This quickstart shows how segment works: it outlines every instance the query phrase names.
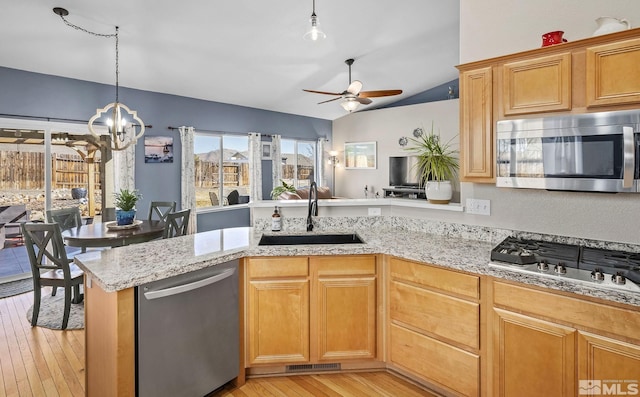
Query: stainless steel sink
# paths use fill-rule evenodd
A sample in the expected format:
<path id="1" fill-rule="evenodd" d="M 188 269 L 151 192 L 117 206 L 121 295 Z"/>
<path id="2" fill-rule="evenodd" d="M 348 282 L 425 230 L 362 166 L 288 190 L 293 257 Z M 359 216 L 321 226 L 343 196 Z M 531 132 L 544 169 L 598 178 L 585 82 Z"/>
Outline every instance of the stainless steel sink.
<path id="1" fill-rule="evenodd" d="M 263 235 L 259 241 L 259 245 L 297 245 L 320 244 L 346 244 L 363 243 L 362 239 L 355 233 L 349 234 L 319 234 L 297 235 Z"/>

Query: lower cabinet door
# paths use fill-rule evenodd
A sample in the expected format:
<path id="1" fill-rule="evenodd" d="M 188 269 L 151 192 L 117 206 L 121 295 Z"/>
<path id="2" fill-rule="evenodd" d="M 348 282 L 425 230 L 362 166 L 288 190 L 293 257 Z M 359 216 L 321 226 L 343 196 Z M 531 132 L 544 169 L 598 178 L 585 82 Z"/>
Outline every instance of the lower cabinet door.
<path id="1" fill-rule="evenodd" d="M 309 280 L 250 280 L 249 285 L 248 309 L 249 355 L 249 364 L 260 364 L 302 362 L 309 362 Z"/>
<path id="2" fill-rule="evenodd" d="M 362 277 L 331 279 L 319 279 L 317 288 L 318 354 L 319 359 L 325 361 L 336 361 L 344 359 L 370 359 L 376 357 L 376 276 Z"/>
<path id="3" fill-rule="evenodd" d="M 640 395 L 640 346 L 634 345 L 604 337 L 580 331 L 578 335 L 578 395 Z"/>
<path id="4" fill-rule="evenodd" d="M 402 369 L 406 370 L 440 387 L 460 396 L 480 396 L 479 376 L 480 368 L 480 358 L 476 355 L 421 334 L 393 324 L 390 327 L 390 361 Z"/>
<path id="5" fill-rule="evenodd" d="M 549 322 L 499 309 L 494 309 L 493 353 L 494 395 L 504 397 L 574 396 L 576 387 L 575 376 L 575 360 L 576 330 Z"/>

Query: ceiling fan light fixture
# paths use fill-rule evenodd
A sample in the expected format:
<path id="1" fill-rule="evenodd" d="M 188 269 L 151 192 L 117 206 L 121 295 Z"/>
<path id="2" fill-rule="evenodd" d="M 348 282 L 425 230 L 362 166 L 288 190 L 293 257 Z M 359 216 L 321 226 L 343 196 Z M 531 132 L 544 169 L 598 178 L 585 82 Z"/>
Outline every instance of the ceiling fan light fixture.
<path id="1" fill-rule="evenodd" d="M 310 19 L 311 26 L 309 30 L 304 34 L 303 39 L 311 41 L 317 41 L 326 38 L 326 34 L 320 29 L 319 24 L 319 19 L 315 12 L 315 0 L 313 0 L 313 6 L 312 13 Z"/>
<path id="2" fill-rule="evenodd" d="M 359 102 L 354 98 L 346 98 L 341 104 L 341 105 L 345 111 L 351 112 L 355 111 L 358 107 L 359 106 Z"/>

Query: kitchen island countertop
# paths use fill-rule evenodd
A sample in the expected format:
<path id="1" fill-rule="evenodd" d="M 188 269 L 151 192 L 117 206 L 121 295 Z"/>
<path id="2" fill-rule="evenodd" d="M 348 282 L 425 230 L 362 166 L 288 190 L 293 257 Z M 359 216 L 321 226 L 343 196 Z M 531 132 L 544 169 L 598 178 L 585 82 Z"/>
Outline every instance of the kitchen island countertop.
<path id="1" fill-rule="evenodd" d="M 75 257 L 75 262 L 106 292 L 118 291 L 244 257 L 261 256 L 353 255 L 358 254 L 384 254 L 481 275 L 485 275 L 523 283 L 636 306 L 640 306 L 640 294 L 599 289 L 586 284 L 506 270 L 489 266 L 490 251 L 495 244 L 486 241 L 403 230 L 391 227 L 356 229 L 365 244 L 311 245 L 287 245 L 259 246 L 258 242 L 263 234 L 276 234 L 248 227 L 242 227 L 210 231 L 186 236 L 105 250 L 88 252 Z M 345 230 L 333 229 L 316 231 L 312 233 L 352 233 L 354 229 Z M 284 234 L 309 234 L 298 231 Z"/>

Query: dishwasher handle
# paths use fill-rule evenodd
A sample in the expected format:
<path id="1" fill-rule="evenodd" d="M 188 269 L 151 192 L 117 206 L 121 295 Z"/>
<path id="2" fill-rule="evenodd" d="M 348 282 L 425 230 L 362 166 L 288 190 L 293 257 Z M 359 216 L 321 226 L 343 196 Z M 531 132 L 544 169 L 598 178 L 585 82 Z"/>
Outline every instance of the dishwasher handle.
<path id="1" fill-rule="evenodd" d="M 229 268 L 213 276 L 193 282 L 172 287 L 158 290 L 144 292 L 144 297 L 148 300 L 156 299 L 179 294 L 210 285 L 223 280 L 231 276 L 235 273 L 235 268 Z"/>

